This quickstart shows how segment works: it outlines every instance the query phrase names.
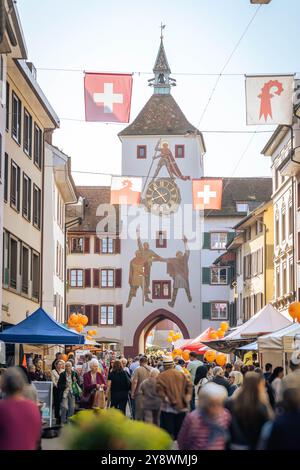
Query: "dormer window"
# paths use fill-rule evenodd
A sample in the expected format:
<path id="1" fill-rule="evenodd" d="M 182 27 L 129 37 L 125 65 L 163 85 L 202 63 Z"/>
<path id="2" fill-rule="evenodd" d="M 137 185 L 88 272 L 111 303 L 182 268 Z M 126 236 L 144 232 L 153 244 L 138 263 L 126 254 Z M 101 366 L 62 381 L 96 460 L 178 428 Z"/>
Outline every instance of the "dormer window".
<path id="1" fill-rule="evenodd" d="M 249 204 L 246 202 L 237 202 L 236 205 L 236 211 L 239 212 L 248 213 L 249 211 Z"/>

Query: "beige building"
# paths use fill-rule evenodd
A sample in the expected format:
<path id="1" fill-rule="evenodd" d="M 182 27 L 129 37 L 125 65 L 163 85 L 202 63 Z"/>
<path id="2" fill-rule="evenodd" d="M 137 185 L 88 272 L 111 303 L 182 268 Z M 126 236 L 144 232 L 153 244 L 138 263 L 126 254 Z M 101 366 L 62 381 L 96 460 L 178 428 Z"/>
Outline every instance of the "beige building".
<path id="1" fill-rule="evenodd" d="M 16 60 L 9 56 L 7 61 L 6 106 L 5 132 L 4 189 L 3 282 L 2 323 L 4 327 L 21 321 L 41 305 L 43 254 L 48 247 L 43 245 L 44 156 L 44 144 L 46 140 L 50 141 L 53 130 L 59 126 L 59 120 L 36 81 L 36 75 L 33 65 L 22 60 Z"/>

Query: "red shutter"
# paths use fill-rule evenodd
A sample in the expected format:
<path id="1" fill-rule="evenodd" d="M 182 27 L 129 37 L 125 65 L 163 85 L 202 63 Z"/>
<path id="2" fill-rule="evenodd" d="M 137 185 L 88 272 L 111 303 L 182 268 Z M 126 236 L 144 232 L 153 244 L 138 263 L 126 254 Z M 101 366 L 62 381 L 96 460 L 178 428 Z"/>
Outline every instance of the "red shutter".
<path id="1" fill-rule="evenodd" d="M 98 305 L 94 305 L 92 306 L 93 310 L 93 319 L 92 324 L 95 325 L 99 325 L 99 307 Z"/>
<path id="2" fill-rule="evenodd" d="M 116 305 L 115 310 L 116 308 L 115 325 L 118 326 L 122 326 L 123 324 L 123 306 L 121 303 L 120 305 Z"/>
<path id="3" fill-rule="evenodd" d="M 99 287 L 99 269 L 93 269 L 93 287 Z"/>
<path id="4" fill-rule="evenodd" d="M 115 287 L 117 288 L 121 288 L 122 286 L 122 269 L 116 269 L 115 272 Z"/>
<path id="5" fill-rule="evenodd" d="M 92 325 L 92 306 L 90 305 L 86 305 L 85 308 L 85 314 L 88 318 L 88 325 Z"/>
<path id="6" fill-rule="evenodd" d="M 99 238 L 97 237 L 99 236 L 95 236 L 95 245 L 94 252 L 98 254 L 102 253 L 101 252 L 100 247 L 101 249 L 100 242 L 101 242 Z"/>
<path id="7" fill-rule="evenodd" d="M 90 253 L 90 237 L 84 237 L 84 253 Z"/>
<path id="8" fill-rule="evenodd" d="M 114 244 L 115 251 L 114 249 L 115 254 L 120 254 L 121 252 L 121 242 L 120 238 L 116 238 Z"/>
<path id="9" fill-rule="evenodd" d="M 84 275 L 85 283 L 84 287 L 91 287 L 91 269 L 85 269 L 84 271 L 85 277 Z"/>

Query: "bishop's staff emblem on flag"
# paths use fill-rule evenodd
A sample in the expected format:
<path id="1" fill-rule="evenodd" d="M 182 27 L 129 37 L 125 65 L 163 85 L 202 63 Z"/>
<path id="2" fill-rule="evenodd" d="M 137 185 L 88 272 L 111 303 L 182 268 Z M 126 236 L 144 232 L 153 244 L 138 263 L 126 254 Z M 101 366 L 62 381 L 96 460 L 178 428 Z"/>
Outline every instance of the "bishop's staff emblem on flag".
<path id="1" fill-rule="evenodd" d="M 142 178 L 134 177 L 119 176 L 117 177 L 112 177 L 111 192 L 111 204 L 126 205 L 139 205 L 141 196 L 142 186 Z"/>
<path id="2" fill-rule="evenodd" d="M 246 76 L 246 121 L 247 125 L 291 125 L 293 117 L 293 104 L 294 82 L 294 75 L 278 75 L 276 76 Z"/>
<path id="3" fill-rule="evenodd" d="M 117 74 L 95 73 L 85 73 L 84 83 L 85 105 L 85 117 L 86 121 L 115 122 L 128 123 L 130 118 L 131 99 L 132 89 L 132 74 Z"/>
<path id="4" fill-rule="evenodd" d="M 220 210 L 222 206 L 222 190 L 223 184 L 222 179 L 195 179 L 192 181 L 193 201 L 193 206 L 195 210 L 205 210 L 209 209 Z"/>

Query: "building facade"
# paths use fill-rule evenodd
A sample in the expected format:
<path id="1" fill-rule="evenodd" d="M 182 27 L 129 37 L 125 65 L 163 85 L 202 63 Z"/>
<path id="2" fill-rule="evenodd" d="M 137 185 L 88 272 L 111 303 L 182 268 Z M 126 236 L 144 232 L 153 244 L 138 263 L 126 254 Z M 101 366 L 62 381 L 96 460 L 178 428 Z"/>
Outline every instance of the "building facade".
<path id="1" fill-rule="evenodd" d="M 59 120 L 36 81 L 35 71 L 33 65 L 22 60 L 18 60 L 8 57 L 7 66 L 6 100 L 4 178 L 4 221 L 3 244 L 3 288 L 2 323 L 3 327 L 20 322 L 41 305 L 42 288 L 43 242 L 43 209 L 44 187 L 44 144 L 46 139 L 50 140 L 53 130 L 59 126 Z"/>
<path id="2" fill-rule="evenodd" d="M 242 295 L 244 281 L 241 277 L 241 260 L 243 256 L 240 250 L 227 252 L 227 248 L 235 237 L 237 225 L 247 214 L 270 198 L 271 192 L 271 178 L 223 178 L 223 194 L 221 211 L 211 210 L 205 211 L 204 226 L 204 243 L 201 255 L 202 271 L 201 297 L 202 303 L 202 331 L 209 327 L 218 328 L 221 321 L 229 321 L 231 326 L 235 326 L 241 316 L 240 311 L 243 311 Z"/>
<path id="3" fill-rule="evenodd" d="M 44 191 L 44 219 L 43 242 L 44 251 L 43 260 L 43 281 L 42 304 L 43 308 L 59 322 L 64 324 L 65 320 L 66 264 L 66 254 L 65 250 L 66 242 L 66 232 L 65 209 L 67 204 L 75 204 L 77 200 L 76 188 L 71 173 L 71 159 L 66 155 L 51 144 L 45 143 L 45 150 Z"/>

